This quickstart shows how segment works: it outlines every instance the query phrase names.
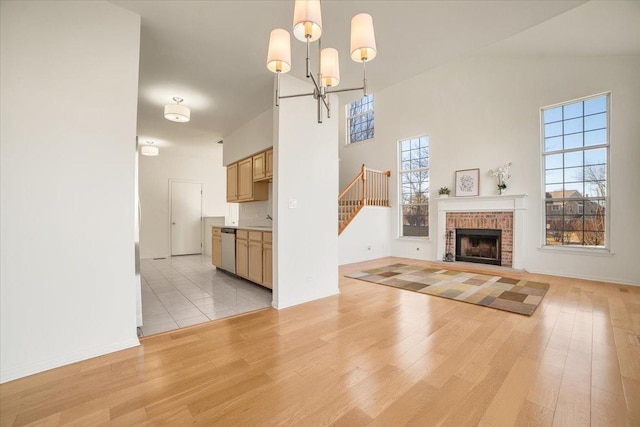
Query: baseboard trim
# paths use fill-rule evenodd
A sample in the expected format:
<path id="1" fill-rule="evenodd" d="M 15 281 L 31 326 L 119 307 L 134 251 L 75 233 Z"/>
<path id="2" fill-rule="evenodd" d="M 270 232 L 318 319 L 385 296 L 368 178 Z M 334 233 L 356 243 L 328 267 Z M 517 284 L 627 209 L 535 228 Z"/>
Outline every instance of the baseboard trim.
<path id="1" fill-rule="evenodd" d="M 279 304 L 275 300 L 272 304 L 272 307 L 278 310 L 310 302 L 324 298 L 331 297 L 339 294 L 340 292 L 337 287 L 334 291 L 328 292 L 324 294 L 316 295 L 309 297 L 300 298 L 284 302 Z"/>
<path id="2" fill-rule="evenodd" d="M 585 275 L 580 275 L 572 274 L 564 272 L 553 272 L 545 271 L 534 269 L 525 270 L 531 273 L 548 275 L 561 277 L 565 277 L 579 279 L 594 281 L 616 284 L 634 286 L 640 286 L 640 283 L 636 283 L 622 279 L 618 279 L 602 277 Z"/>
<path id="3" fill-rule="evenodd" d="M 45 371 L 64 366 L 110 353 L 138 346 L 141 344 L 137 338 L 116 343 L 61 355 L 47 359 L 6 368 L 0 369 L 0 384 L 18 379 Z"/>

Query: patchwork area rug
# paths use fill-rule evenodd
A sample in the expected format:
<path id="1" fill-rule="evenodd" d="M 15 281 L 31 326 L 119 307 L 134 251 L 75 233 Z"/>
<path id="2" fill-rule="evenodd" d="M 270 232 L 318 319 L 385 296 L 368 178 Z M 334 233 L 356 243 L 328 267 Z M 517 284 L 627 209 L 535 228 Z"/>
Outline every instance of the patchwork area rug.
<path id="1" fill-rule="evenodd" d="M 438 268 L 425 268 L 420 266 L 399 263 L 355 273 L 346 276 L 352 278 L 455 300 L 525 315 L 532 315 L 549 288 L 549 284 L 508 278 L 494 275 L 455 271 L 451 271 Z"/>

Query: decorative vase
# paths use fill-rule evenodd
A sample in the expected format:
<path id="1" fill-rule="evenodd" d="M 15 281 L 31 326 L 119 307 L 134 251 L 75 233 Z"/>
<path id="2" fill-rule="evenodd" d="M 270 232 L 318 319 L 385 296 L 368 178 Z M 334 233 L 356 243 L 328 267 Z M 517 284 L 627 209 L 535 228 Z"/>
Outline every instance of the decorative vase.
<path id="1" fill-rule="evenodd" d="M 440 198 L 447 198 L 450 196 L 447 194 L 442 194 L 441 193 Z"/>

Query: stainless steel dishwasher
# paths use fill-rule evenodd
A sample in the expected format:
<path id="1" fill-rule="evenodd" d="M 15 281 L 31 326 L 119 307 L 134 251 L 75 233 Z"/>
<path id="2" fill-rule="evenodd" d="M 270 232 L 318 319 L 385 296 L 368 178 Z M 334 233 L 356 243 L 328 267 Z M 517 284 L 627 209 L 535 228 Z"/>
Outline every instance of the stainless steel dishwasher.
<path id="1" fill-rule="evenodd" d="M 236 228 L 221 228 L 221 269 L 234 274 L 236 273 Z"/>

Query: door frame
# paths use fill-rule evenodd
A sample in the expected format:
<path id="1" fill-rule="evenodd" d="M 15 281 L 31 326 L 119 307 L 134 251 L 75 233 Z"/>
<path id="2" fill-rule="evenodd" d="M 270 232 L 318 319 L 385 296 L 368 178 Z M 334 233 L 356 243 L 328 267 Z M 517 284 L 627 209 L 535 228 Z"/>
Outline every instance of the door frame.
<path id="1" fill-rule="evenodd" d="M 179 183 L 186 183 L 199 184 L 201 188 L 200 207 L 200 233 L 199 233 L 201 241 L 201 254 L 204 252 L 203 239 L 203 182 L 198 180 L 179 179 L 175 179 L 169 178 L 168 195 L 168 239 L 169 243 L 168 252 L 168 257 L 172 257 L 172 218 L 173 214 L 172 207 L 172 188 L 174 182 Z"/>

